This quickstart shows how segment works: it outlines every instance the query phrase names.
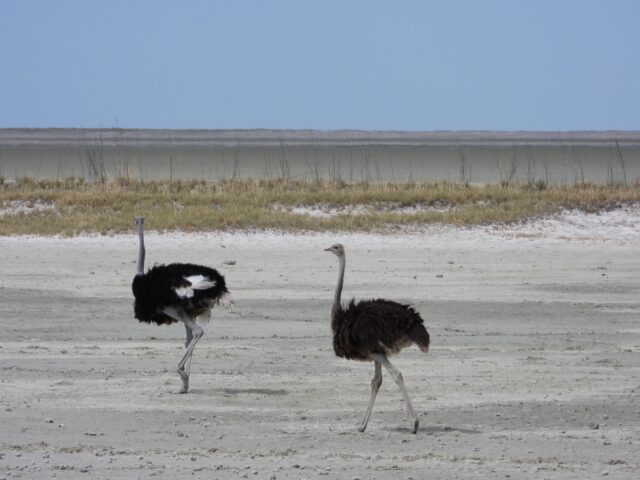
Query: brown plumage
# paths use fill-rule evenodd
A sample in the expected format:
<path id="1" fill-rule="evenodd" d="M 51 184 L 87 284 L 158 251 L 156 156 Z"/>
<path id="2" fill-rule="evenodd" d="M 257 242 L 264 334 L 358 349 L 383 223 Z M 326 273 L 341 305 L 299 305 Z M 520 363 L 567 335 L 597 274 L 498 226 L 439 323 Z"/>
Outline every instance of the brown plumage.
<path id="1" fill-rule="evenodd" d="M 384 299 L 376 299 L 357 303 L 352 299 L 345 309 L 341 307 L 332 311 L 332 325 L 334 350 L 337 356 L 348 359 L 361 360 L 372 360 L 371 356 L 375 354 L 388 355 L 398 353 L 401 349 L 414 343 L 424 352 L 428 351 L 430 340 L 429 335 L 424 327 L 422 318 L 411 306 Z"/>
<path id="2" fill-rule="evenodd" d="M 398 352 L 408 346 L 415 344 L 424 352 L 428 351 L 430 340 L 429 335 L 418 312 L 411 306 L 384 299 L 367 300 L 358 302 L 351 300 L 345 309 L 340 302 L 345 270 L 345 250 L 341 244 L 336 244 L 326 250 L 338 256 L 340 263 L 340 271 L 332 309 L 331 324 L 333 336 L 333 345 L 336 355 L 342 358 L 374 362 L 375 371 L 372 381 L 372 390 L 369 404 L 359 431 L 365 430 L 378 391 L 382 382 L 381 366 L 384 365 L 398 385 L 407 404 L 408 414 L 412 423 L 412 431 L 416 434 L 419 422 L 410 401 L 400 372 L 389 361 L 387 357 Z"/>

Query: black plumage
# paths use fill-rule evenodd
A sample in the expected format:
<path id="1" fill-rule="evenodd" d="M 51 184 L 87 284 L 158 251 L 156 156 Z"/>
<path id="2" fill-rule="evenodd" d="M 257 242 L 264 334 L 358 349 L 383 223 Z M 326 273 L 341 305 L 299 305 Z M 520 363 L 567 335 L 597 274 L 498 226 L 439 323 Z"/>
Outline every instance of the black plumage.
<path id="1" fill-rule="evenodd" d="M 143 231 L 144 217 L 136 217 L 138 227 L 139 247 L 137 272 L 131 284 L 134 297 L 134 315 L 140 321 L 160 325 L 182 322 L 185 326 L 187 336 L 185 353 L 179 362 L 177 369 L 183 384 L 180 394 L 188 392 L 191 360 L 195 345 L 204 333 L 202 328 L 196 323 L 196 319 L 208 321 L 212 307 L 222 302 L 230 303 L 224 277 L 213 268 L 187 263 L 174 263 L 166 265 L 156 265 L 144 273 L 145 252 Z"/>
<path id="2" fill-rule="evenodd" d="M 339 243 L 325 250 L 332 252 L 339 258 L 340 268 L 337 286 L 335 292 L 331 318 L 334 351 L 337 356 L 348 359 L 367 361 L 373 361 L 375 369 L 370 400 L 359 431 L 365 431 L 376 396 L 382 382 L 381 366 L 385 367 L 399 387 L 407 405 L 408 414 L 412 424 L 412 432 L 417 433 L 419 422 L 413 409 L 400 372 L 389 361 L 387 357 L 398 352 L 409 345 L 415 344 L 424 352 L 429 351 L 430 337 L 418 312 L 411 306 L 384 299 L 365 300 L 357 303 L 352 299 L 345 307 L 340 303 L 343 285 L 346 259 L 344 247 Z"/>
<path id="3" fill-rule="evenodd" d="M 143 322 L 160 324 L 170 324 L 178 321 L 162 313 L 165 307 L 180 305 L 192 319 L 203 315 L 214 306 L 219 303 L 221 297 L 228 293 L 224 277 L 214 269 L 209 267 L 186 263 L 174 263 L 167 265 L 156 265 L 142 275 L 136 275 L 132 283 L 132 288 L 134 296 L 134 317 Z M 177 291 L 182 288 L 190 288 L 191 282 L 186 278 L 195 276 L 203 276 L 216 284 L 210 288 L 193 290 L 193 297 L 178 296 Z"/>

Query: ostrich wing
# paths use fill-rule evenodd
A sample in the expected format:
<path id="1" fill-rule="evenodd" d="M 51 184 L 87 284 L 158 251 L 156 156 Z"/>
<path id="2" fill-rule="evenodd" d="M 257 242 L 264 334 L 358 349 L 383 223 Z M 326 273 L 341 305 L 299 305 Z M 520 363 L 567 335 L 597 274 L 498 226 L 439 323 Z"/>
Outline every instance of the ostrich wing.
<path id="1" fill-rule="evenodd" d="M 192 275 L 194 276 L 184 277 L 184 283 L 173 289 L 180 298 L 193 298 L 194 294 L 194 290 L 205 290 L 216 286 L 216 282 L 203 275 Z"/>

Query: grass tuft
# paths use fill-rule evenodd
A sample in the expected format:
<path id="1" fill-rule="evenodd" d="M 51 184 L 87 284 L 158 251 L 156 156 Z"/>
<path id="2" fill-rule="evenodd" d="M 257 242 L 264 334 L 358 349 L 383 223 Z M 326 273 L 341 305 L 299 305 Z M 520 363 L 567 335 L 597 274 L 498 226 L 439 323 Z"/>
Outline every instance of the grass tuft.
<path id="1" fill-rule="evenodd" d="M 111 180 L 91 182 L 74 177 L 53 181 L 20 178 L 15 182 L 0 182 L 0 236 L 25 234 L 73 236 L 84 233 L 121 233 L 134 231 L 133 217 L 144 214 L 150 230 L 206 231 L 240 229 L 275 229 L 285 231 L 310 230 L 369 231 L 389 229 L 399 225 L 420 225 L 436 223 L 467 225 L 517 221 L 538 216 L 554 214 L 562 209 L 603 210 L 622 204 L 640 202 L 640 184 L 607 186 L 583 183 L 572 186 L 550 186 L 541 181 L 531 184 L 506 183 L 478 186 L 455 182 L 407 183 L 349 183 L 326 180 L 300 181 L 288 178 L 251 180 L 225 180 L 214 182 L 195 180 L 152 181 L 142 182 L 127 174 Z M 301 208 L 308 208 L 308 213 L 300 213 Z"/>

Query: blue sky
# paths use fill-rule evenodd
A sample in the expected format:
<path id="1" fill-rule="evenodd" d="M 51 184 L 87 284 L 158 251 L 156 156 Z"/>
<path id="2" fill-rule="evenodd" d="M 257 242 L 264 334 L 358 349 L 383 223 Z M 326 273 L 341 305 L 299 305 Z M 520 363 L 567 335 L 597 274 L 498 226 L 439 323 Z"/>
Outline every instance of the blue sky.
<path id="1" fill-rule="evenodd" d="M 169 1 L 155 0 L 0 0 L 0 127 L 254 128 L 422 130 L 640 130 L 640 0 L 469 0 L 429 1 L 287 0 Z"/>

